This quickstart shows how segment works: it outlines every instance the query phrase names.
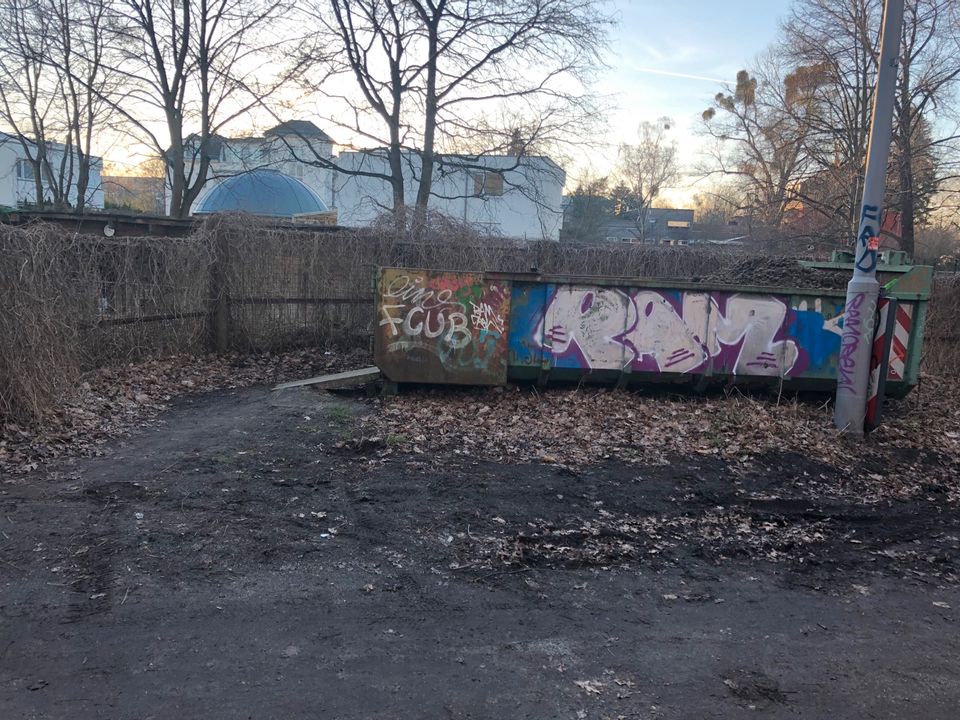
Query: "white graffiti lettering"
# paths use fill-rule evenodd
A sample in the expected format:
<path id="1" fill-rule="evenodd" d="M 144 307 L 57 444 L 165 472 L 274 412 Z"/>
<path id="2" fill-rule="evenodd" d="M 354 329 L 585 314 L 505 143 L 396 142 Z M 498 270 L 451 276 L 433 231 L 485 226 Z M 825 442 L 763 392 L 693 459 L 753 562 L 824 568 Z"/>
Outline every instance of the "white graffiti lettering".
<path id="1" fill-rule="evenodd" d="M 731 295 L 719 300 L 709 293 L 685 293 L 679 310 L 663 295 L 654 291 L 640 291 L 633 295 L 617 289 L 589 287 L 565 286 L 558 289 L 535 332 L 535 340 L 555 355 L 567 353 L 575 346 L 591 369 L 621 369 L 633 363 L 648 364 L 660 372 L 686 373 L 701 367 L 705 362 L 726 352 L 730 353 L 734 373 L 777 376 L 788 373 L 800 355 L 794 340 L 776 340 L 790 309 L 776 297 Z"/>
<path id="2" fill-rule="evenodd" d="M 462 304 L 452 300 L 452 291 L 448 289 L 435 290 L 423 287 L 423 278 L 402 275 L 391 281 L 385 290 L 380 304 L 381 316 L 379 323 L 380 327 L 388 326 L 390 337 L 395 338 L 389 349 L 409 349 L 409 340 L 423 337 L 429 340 L 440 338 L 453 349 L 459 349 L 470 343 L 471 335 L 466 310 Z M 397 301 L 390 304 L 387 299 Z"/>
<path id="3" fill-rule="evenodd" d="M 472 308 L 471 321 L 474 327 L 483 330 L 493 330 L 499 333 L 503 333 L 504 327 L 504 319 L 500 314 L 496 313 L 492 306 L 487 303 L 481 302 L 479 304 L 469 301 Z"/>

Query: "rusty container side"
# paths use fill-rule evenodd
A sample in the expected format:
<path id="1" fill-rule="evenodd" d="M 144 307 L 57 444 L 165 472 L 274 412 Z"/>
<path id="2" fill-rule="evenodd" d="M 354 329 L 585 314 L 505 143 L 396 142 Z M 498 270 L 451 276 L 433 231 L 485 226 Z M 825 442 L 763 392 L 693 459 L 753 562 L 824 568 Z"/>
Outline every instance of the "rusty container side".
<path id="1" fill-rule="evenodd" d="M 374 336 L 374 359 L 383 374 L 392 381 L 477 385 L 499 385 L 507 382 L 507 325 L 510 310 L 511 284 L 509 280 L 488 280 L 481 274 L 397 268 L 381 268 L 378 272 L 376 288 L 376 324 Z"/>

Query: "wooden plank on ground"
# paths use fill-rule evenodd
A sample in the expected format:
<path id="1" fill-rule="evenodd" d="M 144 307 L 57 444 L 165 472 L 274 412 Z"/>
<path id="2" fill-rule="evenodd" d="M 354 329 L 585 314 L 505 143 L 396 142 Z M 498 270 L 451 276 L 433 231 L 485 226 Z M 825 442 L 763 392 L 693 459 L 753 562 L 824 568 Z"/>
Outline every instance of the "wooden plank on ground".
<path id="1" fill-rule="evenodd" d="M 290 388 L 308 386 L 317 386 L 324 389 L 339 389 L 362 386 L 378 380 L 381 374 L 380 369 L 374 366 L 356 370 L 332 374 L 328 374 L 306 379 L 287 382 L 276 385 L 273 390 L 280 390 Z"/>

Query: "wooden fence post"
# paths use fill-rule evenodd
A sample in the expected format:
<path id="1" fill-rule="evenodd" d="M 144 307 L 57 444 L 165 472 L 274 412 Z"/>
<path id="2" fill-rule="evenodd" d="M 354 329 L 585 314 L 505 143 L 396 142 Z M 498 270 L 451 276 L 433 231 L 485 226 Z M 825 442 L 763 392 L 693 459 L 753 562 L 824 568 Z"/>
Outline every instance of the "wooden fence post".
<path id="1" fill-rule="evenodd" d="M 229 289 L 227 279 L 229 240 L 228 234 L 221 223 L 217 222 L 213 229 L 212 249 L 214 253 L 210 268 L 210 291 L 211 349 L 217 353 L 225 353 L 229 348 L 230 335 L 229 330 Z"/>

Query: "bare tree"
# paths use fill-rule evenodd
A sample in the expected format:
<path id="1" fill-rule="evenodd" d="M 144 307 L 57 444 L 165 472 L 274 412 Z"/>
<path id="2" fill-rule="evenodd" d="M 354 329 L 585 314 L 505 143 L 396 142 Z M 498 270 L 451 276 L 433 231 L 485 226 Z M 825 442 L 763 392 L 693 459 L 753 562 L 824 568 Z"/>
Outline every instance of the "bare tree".
<path id="1" fill-rule="evenodd" d="M 364 141 L 384 147 L 385 169 L 363 171 L 390 184 L 394 211 L 401 211 L 409 201 L 404 187 L 409 180 L 415 181 L 415 208 L 426 209 L 434 189 L 434 177 L 448 166 L 501 173 L 522 166 L 531 147 L 573 137 L 573 129 L 584 130 L 595 118 L 593 93 L 588 89 L 593 72 L 600 64 L 610 20 L 594 0 L 325 0 L 314 8 L 314 16 L 327 31 L 316 46 L 306 48 L 300 66 L 308 68 L 309 90 L 321 93 L 339 109 L 327 119 Z M 516 159 L 511 167 L 487 168 L 483 156 L 509 148 Z M 481 149 L 468 159 L 449 155 L 466 141 Z M 349 78 L 353 88 L 337 92 L 329 88 L 344 86 L 331 78 Z M 319 157 L 314 161 L 336 168 L 335 162 Z"/>
<path id="2" fill-rule="evenodd" d="M 82 211 L 89 194 L 99 188 L 91 186 L 94 135 L 108 123 L 112 110 L 102 98 L 116 80 L 116 75 L 108 70 L 103 63 L 107 38 L 110 32 L 106 0 L 45 0 L 46 10 L 55 23 L 56 33 L 53 44 L 53 51 L 48 61 L 61 78 L 61 94 L 63 113 L 67 128 L 65 160 L 69 156 L 71 165 L 68 172 L 64 167 L 60 173 L 68 188 L 74 175 L 72 164 L 75 156 L 76 160 L 75 191 L 78 211 Z"/>
<path id="3" fill-rule="evenodd" d="M 600 177 L 584 174 L 579 180 L 575 189 L 569 197 L 569 205 L 564 214 L 563 232 L 565 240 L 572 242 L 589 243 L 599 240 L 604 222 L 612 216 L 612 204 L 607 177 Z"/>
<path id="4" fill-rule="evenodd" d="M 933 123 L 933 113 L 938 110 L 944 117 L 951 106 L 955 106 L 960 67 L 956 57 L 960 44 L 960 13 L 955 2 L 944 0 L 916 0 L 905 5 L 903 44 L 895 105 L 894 166 L 897 193 L 893 205 L 901 214 L 901 247 L 912 256 L 915 250 L 915 225 L 926 216 L 930 201 L 948 175 L 948 156 L 956 154 L 960 130 L 958 124 Z"/>
<path id="5" fill-rule="evenodd" d="M 5 0 L 0 7 L 3 31 L 0 36 L 0 117 L 10 129 L 32 170 L 35 202 L 41 208 L 48 199 L 56 205 L 66 203 L 58 193 L 59 185 L 52 182 L 54 178 L 48 152 L 51 138 L 64 128 L 56 112 L 57 100 L 61 92 L 61 79 L 51 72 L 47 62 L 56 33 L 39 0 Z M 58 194 L 50 198 L 51 192 Z"/>
<path id="6" fill-rule="evenodd" d="M 744 70 L 738 71 L 736 85 L 716 95 L 713 105 L 703 112 L 703 131 L 711 142 L 707 148 L 709 162 L 704 171 L 704 175 L 717 175 L 733 182 L 744 196 L 747 214 L 758 224 L 776 227 L 782 223 L 789 210 L 800 202 L 803 183 L 809 174 L 810 158 L 804 151 L 809 131 L 809 118 L 815 105 L 810 89 L 817 86 L 812 74 L 801 71 L 786 73 L 776 53 L 771 52 L 757 61 L 756 75 Z"/>
<path id="7" fill-rule="evenodd" d="M 699 224 L 716 225 L 724 225 L 737 218 L 738 214 L 744 210 L 744 201 L 739 197 L 737 188 L 732 182 L 713 182 L 706 187 L 699 189 L 692 197 L 696 220 Z"/>
<path id="8" fill-rule="evenodd" d="M 111 80 L 102 63 L 104 38 L 108 35 L 104 0 L 6 0 L 0 7 L 8 31 L 0 40 L 0 116 L 12 129 L 33 169 L 36 201 L 39 206 L 49 204 L 61 208 L 72 205 L 81 213 L 97 187 L 91 187 L 94 128 L 106 120 L 106 107 L 99 97 Z"/>
<path id="9" fill-rule="evenodd" d="M 798 0 L 785 26 L 784 52 L 797 66 L 816 67 L 820 76 L 816 113 L 812 114 L 804 153 L 816 163 L 820 204 L 831 205 L 841 231 L 849 238 L 856 228 L 873 97 L 882 0 Z M 903 248 L 913 253 L 916 221 L 922 219 L 941 182 L 951 176 L 960 136 L 954 114 L 960 65 L 955 60 L 960 41 L 957 4 L 948 0 L 906 0 L 895 110 L 893 146 L 888 181 L 888 206 L 901 214 Z"/>
<path id="10" fill-rule="evenodd" d="M 126 119 L 134 134 L 167 160 L 171 216 L 184 217 L 206 183 L 211 159 L 221 150 L 218 136 L 227 125 L 250 112 L 279 88 L 284 78 L 272 76 L 268 69 L 269 51 L 282 44 L 278 34 L 291 29 L 281 22 L 289 8 L 288 0 L 114 0 L 118 36 L 111 53 L 112 67 L 125 78 L 121 88 L 107 96 L 112 106 Z"/>
<path id="11" fill-rule="evenodd" d="M 654 122 L 645 121 L 639 126 L 639 144 L 624 144 L 620 146 L 617 174 L 626 192 L 619 197 L 618 214 L 633 216 L 642 241 L 646 238 L 649 212 L 652 205 L 662 192 L 679 178 L 679 169 L 676 142 L 668 137 L 672 121 L 665 116 Z"/>

